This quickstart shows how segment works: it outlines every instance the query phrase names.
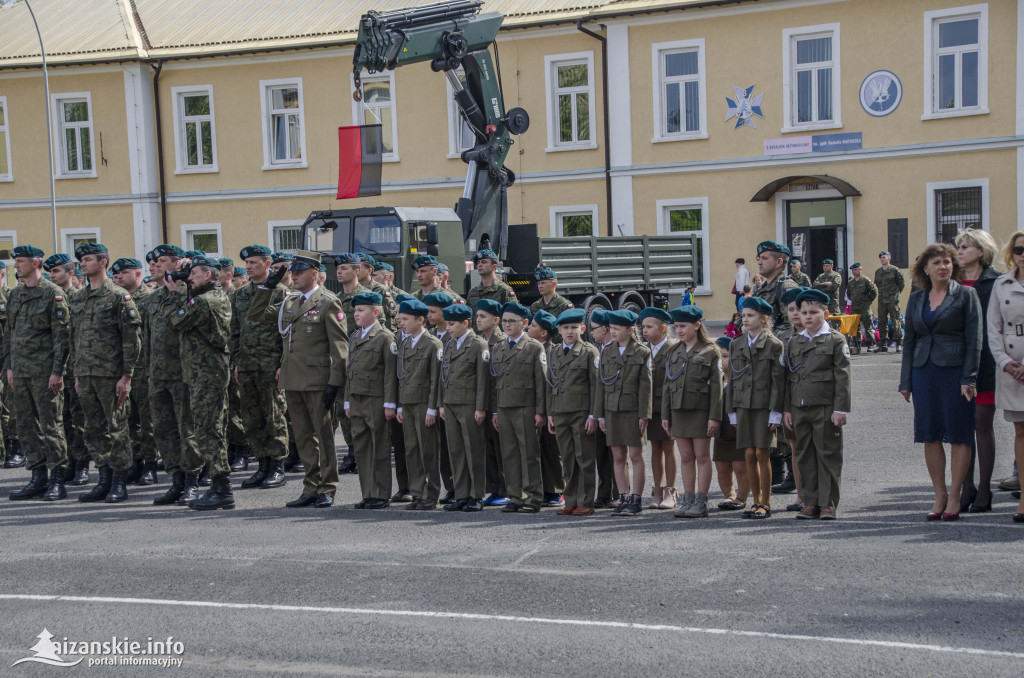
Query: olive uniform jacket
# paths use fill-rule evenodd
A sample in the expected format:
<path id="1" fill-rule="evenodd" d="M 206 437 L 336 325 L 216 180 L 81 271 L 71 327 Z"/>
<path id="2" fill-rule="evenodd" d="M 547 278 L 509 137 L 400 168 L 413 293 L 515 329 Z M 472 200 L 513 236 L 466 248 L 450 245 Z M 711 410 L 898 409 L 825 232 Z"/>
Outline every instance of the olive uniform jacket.
<path id="1" fill-rule="evenodd" d="M 4 368 L 13 371 L 16 377 L 41 377 L 64 374 L 70 343 L 70 314 L 66 294 L 60 287 L 42 278 L 36 286 L 19 285 L 10 291 L 6 309 L 6 331 L 3 338 Z"/>
<path id="2" fill-rule="evenodd" d="M 439 371 L 443 350 L 441 341 L 424 329 L 413 346 L 413 337 L 407 335 L 398 346 L 396 360 L 396 376 L 398 383 L 398 404 L 400 408 L 404 405 L 425 404 L 429 414 L 436 414 L 439 407 Z"/>
<path id="3" fill-rule="evenodd" d="M 513 347 L 509 346 L 508 340 L 494 344 L 488 371 L 490 378 L 490 393 L 488 413 L 495 414 L 499 408 L 516 408 L 527 407 L 534 408 L 535 414 L 546 415 L 545 377 L 547 359 L 541 344 L 523 333 Z"/>
<path id="4" fill-rule="evenodd" d="M 834 330 L 809 339 L 801 333 L 795 334 L 788 343 L 783 356 L 788 374 L 785 383 L 784 411 L 791 412 L 793 407 L 830 406 L 833 412 L 849 413 L 851 407 L 850 355 L 845 336 Z"/>
<path id="5" fill-rule="evenodd" d="M 660 419 L 666 421 L 671 421 L 671 410 L 709 410 L 708 420 L 721 421 L 723 396 L 721 360 L 717 347 L 711 344 L 695 348 L 688 358 L 685 344 L 680 341 L 667 352 L 663 349 L 659 353 L 666 352 L 665 377 L 661 403 Z"/>
<path id="6" fill-rule="evenodd" d="M 725 413 L 732 413 L 739 409 L 768 410 L 780 413 L 784 411 L 785 381 L 786 372 L 782 355 L 786 347 L 780 339 L 762 330 L 755 340 L 751 350 L 747 335 L 743 334 L 733 340 L 729 348 L 730 360 L 729 384 L 725 393 Z"/>
<path id="7" fill-rule="evenodd" d="M 583 412 L 590 413 L 596 410 L 594 400 L 598 390 L 598 371 L 599 351 L 595 346 L 582 340 L 577 340 L 566 354 L 560 341 L 547 349 L 547 374 L 546 407 L 549 415 L 578 413 Z"/>
<path id="8" fill-rule="evenodd" d="M 656 355 L 652 352 L 652 413 L 655 418 L 659 417 L 663 411 L 663 397 L 666 379 L 666 366 L 670 354 L 679 341 L 668 336 Z M 644 342 L 648 348 L 652 348 L 650 342 Z"/>
<path id="9" fill-rule="evenodd" d="M 127 291 L 107 279 L 96 290 L 86 285 L 71 298 L 71 359 L 75 375 L 113 378 L 122 377 L 132 377 L 140 354 L 142 322 L 134 300 Z"/>
<path id="10" fill-rule="evenodd" d="M 397 384 L 395 370 L 398 348 L 393 334 L 376 321 L 364 335 L 360 328 L 349 338 L 348 362 L 345 383 L 344 400 L 347 406 L 358 396 L 382 398 L 386 406 L 397 407 Z"/>
<path id="11" fill-rule="evenodd" d="M 445 337 L 440 371 L 439 402 L 442 407 L 446 405 L 474 405 L 474 410 L 487 411 L 489 396 L 488 380 L 490 379 L 488 363 L 490 359 L 490 354 L 485 341 L 470 329 L 459 347 L 456 339 L 449 335 Z"/>
<path id="12" fill-rule="evenodd" d="M 323 287 L 317 287 L 303 304 L 301 294 L 293 293 L 277 304 L 270 304 L 273 290 L 261 288 L 255 291 L 247 316 L 251 320 L 270 323 L 276 322 L 284 343 L 278 385 L 281 389 L 299 391 L 323 391 L 328 385 L 344 387 L 348 352 L 347 335 L 343 324 L 345 315 L 337 298 Z"/>
<path id="13" fill-rule="evenodd" d="M 605 347 L 599 355 L 599 379 L 595 403 L 594 418 L 603 419 L 606 411 L 619 412 L 627 412 L 638 411 L 638 418 L 650 419 L 652 415 L 652 367 L 650 350 L 631 337 L 624 351 L 620 356 L 618 342 L 613 342 Z"/>

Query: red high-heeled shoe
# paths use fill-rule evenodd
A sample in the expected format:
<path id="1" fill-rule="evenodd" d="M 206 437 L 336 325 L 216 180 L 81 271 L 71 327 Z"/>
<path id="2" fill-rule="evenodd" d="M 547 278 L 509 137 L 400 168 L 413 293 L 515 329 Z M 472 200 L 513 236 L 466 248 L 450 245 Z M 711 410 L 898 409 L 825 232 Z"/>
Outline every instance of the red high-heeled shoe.
<path id="1" fill-rule="evenodd" d="M 959 512 L 952 513 L 944 512 L 941 515 L 941 520 L 949 522 L 959 520 L 960 516 Z"/>
<path id="2" fill-rule="evenodd" d="M 941 512 L 930 512 L 926 514 L 926 521 L 939 521 L 942 517 L 943 513 Z"/>

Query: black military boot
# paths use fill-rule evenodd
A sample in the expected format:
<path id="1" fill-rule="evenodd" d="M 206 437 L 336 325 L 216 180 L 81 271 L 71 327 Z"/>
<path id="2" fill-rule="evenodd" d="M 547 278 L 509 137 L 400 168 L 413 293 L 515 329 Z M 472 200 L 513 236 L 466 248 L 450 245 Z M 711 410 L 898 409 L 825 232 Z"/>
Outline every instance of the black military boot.
<path id="1" fill-rule="evenodd" d="M 76 486 L 82 486 L 87 484 L 90 482 L 89 471 L 90 460 L 87 459 L 76 461 L 76 469 L 74 478 L 70 482 L 71 485 Z"/>
<path id="2" fill-rule="evenodd" d="M 158 481 L 156 462 L 144 462 L 143 471 L 138 481 L 137 485 L 147 486 L 156 484 Z"/>
<path id="3" fill-rule="evenodd" d="M 13 501 L 25 500 L 40 497 L 45 493 L 48 487 L 48 477 L 45 465 L 32 469 L 30 481 L 21 489 L 10 494 L 9 499 Z"/>
<path id="4" fill-rule="evenodd" d="M 212 485 L 212 480 L 209 473 L 210 469 L 209 465 L 204 465 L 198 477 L 198 486 L 208 487 Z"/>
<path id="5" fill-rule="evenodd" d="M 190 504 L 193 509 L 198 510 L 234 509 L 235 506 L 229 474 L 222 474 L 213 479 L 210 491 L 206 493 L 203 497 Z"/>
<path id="6" fill-rule="evenodd" d="M 234 445 L 228 445 L 228 457 L 229 467 L 232 472 L 243 471 L 248 469 L 248 460 L 246 455 L 244 446 Z"/>
<path id="7" fill-rule="evenodd" d="M 304 473 L 305 470 L 304 465 L 299 457 L 297 448 L 293 442 L 289 442 L 289 453 L 284 462 L 284 470 L 287 472 L 300 472 Z"/>
<path id="8" fill-rule="evenodd" d="M 143 460 L 139 460 L 134 462 L 126 474 L 126 483 L 133 484 L 137 484 L 143 472 Z"/>
<path id="9" fill-rule="evenodd" d="M 63 483 L 71 483 L 74 479 L 76 472 L 77 464 L 77 460 L 71 457 L 69 457 L 67 465 L 65 467 L 63 479 Z"/>
<path id="10" fill-rule="evenodd" d="M 6 459 L 4 464 L 4 468 L 19 468 L 25 466 L 26 460 L 22 449 L 20 445 L 20 441 L 16 438 L 9 438 L 5 440 Z"/>
<path id="11" fill-rule="evenodd" d="M 356 459 L 350 448 L 345 457 L 339 466 L 339 474 L 343 474 L 347 473 L 354 474 L 358 473 L 358 469 Z"/>
<path id="12" fill-rule="evenodd" d="M 194 474 L 186 473 L 185 476 L 183 490 L 176 501 L 177 505 L 183 506 L 188 505 L 189 502 L 194 501 L 199 497 L 198 482 L 198 474 Z"/>
<path id="13" fill-rule="evenodd" d="M 268 473 L 260 487 L 266 489 L 280 487 L 286 484 L 286 477 L 284 469 L 284 459 L 269 460 Z"/>
<path id="14" fill-rule="evenodd" d="M 154 505 L 168 505 L 176 503 L 183 491 L 185 486 L 185 473 L 182 471 L 176 471 L 172 476 L 172 484 L 165 494 L 161 495 L 153 500 Z"/>
<path id="15" fill-rule="evenodd" d="M 269 457 L 263 457 L 259 459 L 258 470 L 241 483 L 240 487 L 244 489 L 248 489 L 261 486 L 264 480 L 267 478 L 271 461 Z"/>
<path id="16" fill-rule="evenodd" d="M 796 483 L 791 459 L 787 459 L 785 462 L 786 471 L 784 480 L 777 484 L 771 485 L 771 494 L 786 494 L 794 492 L 796 489 Z"/>
<path id="17" fill-rule="evenodd" d="M 110 491 L 113 478 L 113 473 L 109 466 L 103 466 L 99 468 L 99 477 L 96 486 L 89 492 L 78 497 L 79 502 L 95 502 L 104 500 Z"/>
<path id="18" fill-rule="evenodd" d="M 56 501 L 67 498 L 67 494 L 64 482 L 65 475 L 63 467 L 57 467 L 51 472 L 48 484 L 45 492 L 41 498 L 44 501 Z"/>
<path id="19" fill-rule="evenodd" d="M 253 463 L 257 461 L 255 454 L 251 446 L 247 444 L 245 447 L 245 452 L 246 458 L 248 463 Z"/>
<path id="20" fill-rule="evenodd" d="M 105 503 L 119 503 L 123 502 L 128 498 L 128 494 L 126 486 L 126 481 L 127 471 L 115 471 L 113 474 L 110 489 L 107 495 L 104 499 Z"/>

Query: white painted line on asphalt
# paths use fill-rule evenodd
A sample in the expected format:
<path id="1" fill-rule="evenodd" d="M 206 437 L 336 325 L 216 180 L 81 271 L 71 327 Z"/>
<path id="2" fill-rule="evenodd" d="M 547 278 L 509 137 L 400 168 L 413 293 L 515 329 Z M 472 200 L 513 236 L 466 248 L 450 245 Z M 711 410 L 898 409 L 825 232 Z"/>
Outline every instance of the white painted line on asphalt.
<path id="1" fill-rule="evenodd" d="M 161 599 L 23 594 L 0 594 L 0 600 L 15 600 L 49 602 L 72 602 L 189 607 L 290 612 L 310 612 L 398 617 L 406 617 L 546 624 L 553 625 L 674 632 L 681 634 L 699 634 L 724 635 L 898 649 L 1024 659 L 1024 653 L 972 648 L 865 639 L 775 633 L 770 632 L 647 624 L 609 621 L 478 614 L 472 613 L 309 606 L 234 603 L 209 601 L 188 601 Z"/>

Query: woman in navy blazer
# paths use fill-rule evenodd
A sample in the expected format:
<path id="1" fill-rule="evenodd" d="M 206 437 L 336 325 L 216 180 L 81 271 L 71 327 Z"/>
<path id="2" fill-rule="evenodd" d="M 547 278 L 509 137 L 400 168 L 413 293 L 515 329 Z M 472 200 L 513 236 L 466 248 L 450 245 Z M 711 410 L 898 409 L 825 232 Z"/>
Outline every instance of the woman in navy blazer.
<path id="1" fill-rule="evenodd" d="M 926 519 L 953 521 L 959 518 L 961 489 L 967 473 L 975 430 L 975 396 L 982 344 L 982 315 L 978 296 L 972 288 L 958 284 L 961 273 L 956 251 L 950 244 L 936 243 L 925 249 L 914 265 L 913 277 L 922 289 L 912 292 L 907 306 L 901 376 L 899 391 L 908 402 L 913 392 L 915 441 L 924 443 L 926 462 L 935 492 L 935 504 Z M 951 486 L 947 489 L 945 478 L 946 459 L 943 447 L 944 441 L 951 445 Z"/>

